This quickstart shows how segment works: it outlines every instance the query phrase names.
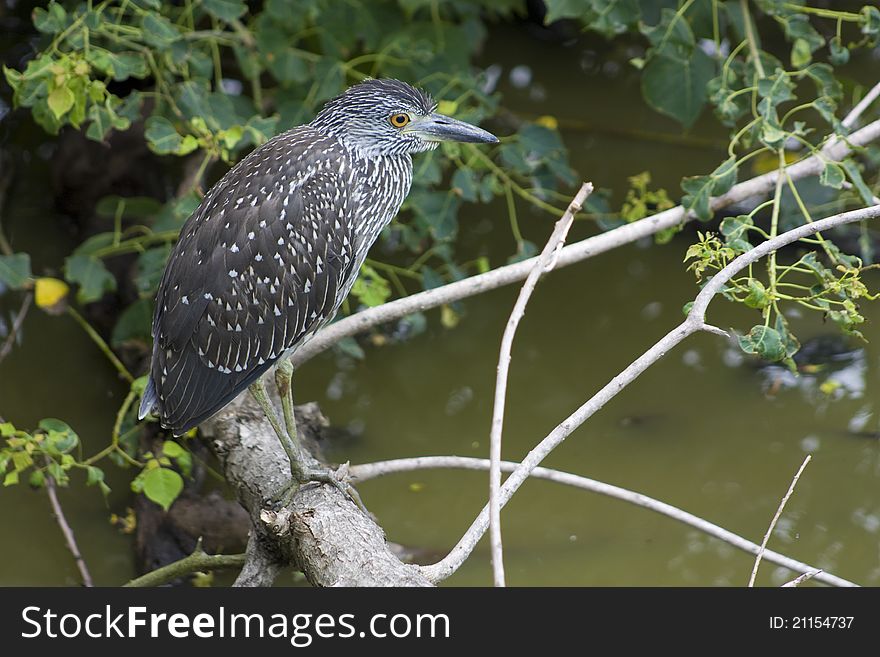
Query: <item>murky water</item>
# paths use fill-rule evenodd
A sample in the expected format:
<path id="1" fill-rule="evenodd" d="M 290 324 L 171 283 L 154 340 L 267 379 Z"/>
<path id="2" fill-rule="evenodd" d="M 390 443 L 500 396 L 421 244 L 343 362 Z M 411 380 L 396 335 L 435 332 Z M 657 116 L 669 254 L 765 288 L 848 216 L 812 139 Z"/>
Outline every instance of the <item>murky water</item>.
<path id="1" fill-rule="evenodd" d="M 831 395 L 818 390 L 830 369 L 793 387 L 748 364 L 718 336 L 695 336 L 674 350 L 570 437 L 544 464 L 642 492 L 682 508 L 759 542 L 805 453 L 814 455 L 772 538 L 770 547 L 862 584 L 879 584 L 880 478 L 878 339 L 837 369 L 839 384 Z M 666 246 L 632 245 L 554 273 L 538 287 L 518 334 L 513 353 L 504 442 L 504 457 L 518 460 L 553 427 L 681 319 L 681 308 L 698 290 L 681 262 L 691 236 L 685 234 Z M 368 350 L 365 362 L 345 361 L 327 353 L 303 367 L 295 382 L 298 400 L 317 400 L 335 425 L 347 427 L 356 439 L 337 446 L 331 457 L 355 463 L 432 453 L 486 457 L 498 344 L 517 291 L 510 287 L 467 302 L 465 319 L 453 331 L 441 328 L 438 311 L 429 313 L 429 331 L 406 343 Z M 592 38 L 568 47 L 532 39 L 519 27 L 496 28 L 482 62 L 501 66 L 501 86 L 508 106 L 525 114 L 554 114 L 561 122 L 574 165 L 583 177 L 621 194 L 628 176 L 647 170 L 676 198 L 679 175 L 709 171 L 724 157 L 711 144 L 725 139 L 704 116 L 686 144 L 637 137 L 636 131 L 678 135 L 675 125 L 650 111 L 640 100 L 637 76 Z M 529 482 L 502 513 L 509 583 L 518 585 L 745 585 L 753 558 L 671 520 L 615 500 L 545 482 Z M 68 419 L 92 450 L 106 444 L 123 389 L 109 364 L 71 321 L 34 311 L 25 323 L 23 344 L 1 365 L 0 413 L 24 427 L 47 415 Z M 442 552 L 455 542 L 484 503 L 488 484 L 484 473 L 442 471 L 402 474 L 363 484 L 362 495 L 392 541 Z M 0 584 L 72 584 L 78 578 L 43 495 L 17 486 L 0 492 Z M 97 583 L 116 585 L 134 574 L 129 539 L 108 524 L 108 516 L 129 504 L 124 475 L 107 468 L 114 491 L 106 508 L 98 492 L 76 486 L 61 497 Z M 45 167 L 35 155 L 29 175 L 20 176 L 5 221 L 17 247 L 34 253 L 35 268 L 58 267 L 69 245 L 44 192 Z M 496 266 L 515 250 L 503 204 L 467 208 L 461 222 L 465 250 L 489 254 Z M 486 542 L 449 583 L 462 585 L 491 583 Z M 716 299 L 708 314 L 712 323 L 747 330 L 755 317 Z M 540 244 L 549 235 L 553 219 L 519 206 L 525 236 Z M 833 332 L 818 317 L 791 320 L 801 340 Z M 766 564 L 758 583 L 779 584 L 793 574 Z M 521 89 L 511 81 L 511 69 L 526 64 L 532 79 Z M 867 337 L 875 338 L 880 307 L 867 304 Z M 571 241 L 597 232 L 590 222 L 577 222 Z"/>

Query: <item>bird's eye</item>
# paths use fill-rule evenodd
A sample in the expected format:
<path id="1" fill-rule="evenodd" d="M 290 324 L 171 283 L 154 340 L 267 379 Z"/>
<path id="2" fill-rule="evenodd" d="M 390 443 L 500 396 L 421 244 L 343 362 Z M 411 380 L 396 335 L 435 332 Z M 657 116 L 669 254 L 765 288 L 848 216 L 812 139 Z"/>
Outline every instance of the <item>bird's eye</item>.
<path id="1" fill-rule="evenodd" d="M 410 118 L 408 114 L 404 113 L 395 113 L 390 116 L 389 120 L 392 125 L 397 128 L 403 128 L 410 122 Z"/>

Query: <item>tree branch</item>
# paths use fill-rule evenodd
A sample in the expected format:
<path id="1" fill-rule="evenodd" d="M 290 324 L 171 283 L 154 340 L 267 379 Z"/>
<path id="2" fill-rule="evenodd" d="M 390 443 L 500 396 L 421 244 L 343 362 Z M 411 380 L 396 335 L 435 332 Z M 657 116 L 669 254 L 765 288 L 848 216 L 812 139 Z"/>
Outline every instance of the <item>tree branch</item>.
<path id="1" fill-rule="evenodd" d="M 128 587 L 156 587 L 193 573 L 206 571 L 240 567 L 245 563 L 245 554 L 224 555 L 220 554 L 214 555 L 204 552 L 200 538 L 193 553 L 184 558 L 152 571 L 130 581 L 123 586 Z"/>
<path id="2" fill-rule="evenodd" d="M 46 491 L 49 498 L 52 509 L 58 525 L 62 532 L 66 544 L 74 559 L 83 581 L 84 587 L 94 587 L 93 581 L 84 559 L 79 549 L 72 529 L 68 523 L 65 516 L 59 500 L 58 500 L 55 481 L 49 474 L 45 477 Z"/>
<path id="3" fill-rule="evenodd" d="M 808 454 L 795 475 L 786 493 L 782 499 L 763 539 L 759 551 L 756 556 L 755 560 L 748 584 L 749 589 L 753 587 L 762 558 L 766 550 L 766 546 L 773 531 L 789 499 L 793 493 L 799 479 L 812 457 Z"/>
<path id="4" fill-rule="evenodd" d="M 248 558 L 237 585 L 266 585 L 283 566 L 296 565 L 314 586 L 431 586 L 415 565 L 404 564 L 388 549 L 382 529 L 334 486 L 308 484 L 299 489 L 288 506 L 278 511 L 265 510 L 265 502 L 287 483 L 290 471 L 287 457 L 266 418 L 249 395 L 243 395 L 201 427 L 211 437 L 214 449 L 222 463 L 227 481 L 237 491 L 239 499 L 251 515 L 255 533 L 248 545 Z M 297 428 L 300 437 L 314 436 L 317 427 L 326 422 L 313 403 L 296 407 Z M 266 567 L 273 569 L 269 578 L 259 573 Z"/>
<path id="5" fill-rule="evenodd" d="M 493 414 L 490 435 L 490 534 L 493 574 L 495 586 L 504 586 L 503 550 L 501 533 L 499 500 L 501 447 L 508 376 L 513 341 L 520 321 L 524 315 L 526 307 L 540 277 L 555 266 L 560 248 L 564 243 L 575 216 L 580 210 L 593 189 L 592 183 L 585 182 L 557 223 L 544 248 L 537 258 L 521 289 L 510 315 L 502 337 L 497 369 Z"/>
<path id="6" fill-rule="evenodd" d="M 508 501 L 536 466 L 577 428 L 671 349 L 695 332 L 708 329 L 705 319 L 705 313 L 710 301 L 734 275 L 750 264 L 782 247 L 812 234 L 849 223 L 880 217 L 880 205 L 863 209 L 839 214 L 793 229 L 761 244 L 735 259 L 711 279 L 697 296 L 687 317 L 680 325 L 669 332 L 560 424 L 531 451 L 507 479 L 502 487 L 500 497 L 502 506 Z M 422 568 L 423 573 L 433 582 L 437 583 L 453 574 L 467 558 L 487 529 L 488 521 L 488 505 L 483 510 L 450 553 L 440 562 Z"/>
<path id="7" fill-rule="evenodd" d="M 593 492 L 650 510 L 680 522 L 754 556 L 760 551 L 761 546 L 704 519 L 671 505 L 637 492 L 585 477 L 542 467 L 536 467 L 529 476 Z M 357 483 L 391 474 L 429 469 L 461 469 L 483 471 L 490 469 L 490 461 L 486 459 L 452 456 L 428 456 L 424 457 L 405 458 L 351 466 L 350 473 Z M 851 582 L 771 550 L 764 550 L 763 559 L 797 572 L 810 572 L 817 580 L 833 586 L 858 586 Z M 501 469 L 505 472 L 513 472 L 520 464 L 502 460 Z"/>

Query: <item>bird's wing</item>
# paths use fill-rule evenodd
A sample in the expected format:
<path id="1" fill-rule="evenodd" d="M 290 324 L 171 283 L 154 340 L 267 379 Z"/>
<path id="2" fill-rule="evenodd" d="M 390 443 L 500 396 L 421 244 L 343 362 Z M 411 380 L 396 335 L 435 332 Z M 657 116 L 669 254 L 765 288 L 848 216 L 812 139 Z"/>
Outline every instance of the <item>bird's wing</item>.
<path id="1" fill-rule="evenodd" d="M 292 346 L 332 316 L 338 305 L 338 295 L 353 268 L 349 162 L 336 141 L 301 128 L 290 132 L 252 153 L 220 181 L 185 225 L 160 286 L 153 329 L 155 341 L 150 390 L 164 424 L 180 434 L 215 413 L 264 372 Z"/>

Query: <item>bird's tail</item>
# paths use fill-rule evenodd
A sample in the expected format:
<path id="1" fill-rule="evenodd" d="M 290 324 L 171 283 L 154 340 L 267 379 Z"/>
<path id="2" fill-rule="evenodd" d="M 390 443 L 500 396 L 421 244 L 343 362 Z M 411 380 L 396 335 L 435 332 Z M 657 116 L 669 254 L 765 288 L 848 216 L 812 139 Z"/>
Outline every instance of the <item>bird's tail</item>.
<path id="1" fill-rule="evenodd" d="M 153 376 L 149 376 L 143 393 L 137 419 L 142 420 L 155 409 L 158 403 L 158 399 L 152 377 Z"/>

